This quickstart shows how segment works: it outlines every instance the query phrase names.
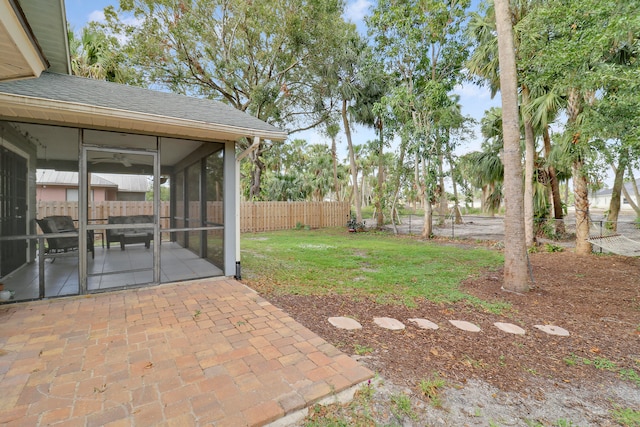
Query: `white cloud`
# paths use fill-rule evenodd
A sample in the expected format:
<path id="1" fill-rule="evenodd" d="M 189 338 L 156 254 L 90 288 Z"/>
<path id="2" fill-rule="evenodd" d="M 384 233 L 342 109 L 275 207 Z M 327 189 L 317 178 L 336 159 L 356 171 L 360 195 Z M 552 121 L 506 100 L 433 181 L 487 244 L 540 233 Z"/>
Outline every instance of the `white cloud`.
<path id="1" fill-rule="evenodd" d="M 357 23 L 363 20 L 372 4 L 372 2 L 368 0 L 355 0 L 346 6 L 344 15 L 346 19 L 354 23 Z"/>
<path id="2" fill-rule="evenodd" d="M 105 20 L 105 16 L 103 10 L 94 10 L 89 14 L 88 18 L 88 22 L 93 22 L 91 21 L 100 22 L 104 22 Z"/>
<path id="3" fill-rule="evenodd" d="M 455 86 L 454 93 L 458 94 L 463 97 L 479 99 L 490 99 L 491 95 L 490 90 L 486 87 L 482 87 L 478 85 L 471 83 L 463 83 Z"/>

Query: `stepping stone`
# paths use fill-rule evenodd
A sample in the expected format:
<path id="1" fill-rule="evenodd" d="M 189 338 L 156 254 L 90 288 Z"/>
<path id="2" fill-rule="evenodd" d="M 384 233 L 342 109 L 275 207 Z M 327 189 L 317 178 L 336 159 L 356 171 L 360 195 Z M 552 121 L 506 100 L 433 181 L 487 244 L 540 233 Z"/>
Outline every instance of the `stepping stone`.
<path id="1" fill-rule="evenodd" d="M 426 329 L 431 329 L 436 330 L 440 327 L 436 324 L 426 319 L 418 318 L 413 318 L 408 320 L 412 322 L 416 323 L 419 328 Z"/>
<path id="2" fill-rule="evenodd" d="M 456 320 L 449 320 L 450 323 L 454 326 L 462 330 L 470 332 L 480 332 L 481 330 L 479 327 L 472 323 L 466 321 Z"/>
<path id="3" fill-rule="evenodd" d="M 520 335 L 524 335 L 526 331 L 522 328 L 516 325 L 509 323 L 495 322 L 494 325 L 495 326 L 499 329 L 507 333 L 515 334 Z"/>
<path id="4" fill-rule="evenodd" d="M 570 333 L 566 330 L 560 327 L 552 325 L 534 325 L 534 327 L 546 333 L 551 335 L 562 336 L 570 336 Z"/>
<path id="5" fill-rule="evenodd" d="M 340 329 L 353 330 L 362 329 L 362 325 L 354 319 L 346 317 L 330 317 L 328 320 L 332 325 Z"/>
<path id="6" fill-rule="evenodd" d="M 405 329 L 405 325 L 401 322 L 395 319 L 387 317 L 374 317 L 374 323 L 383 328 L 393 330 L 401 330 Z"/>

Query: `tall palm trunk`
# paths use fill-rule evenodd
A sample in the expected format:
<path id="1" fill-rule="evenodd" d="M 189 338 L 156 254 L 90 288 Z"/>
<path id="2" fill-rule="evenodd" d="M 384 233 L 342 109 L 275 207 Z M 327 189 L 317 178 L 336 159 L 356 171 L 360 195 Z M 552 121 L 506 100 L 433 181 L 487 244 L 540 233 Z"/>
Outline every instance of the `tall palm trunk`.
<path id="1" fill-rule="evenodd" d="M 502 105 L 504 146 L 504 182 L 506 211 L 505 216 L 505 244 L 504 289 L 517 292 L 526 292 L 529 288 L 527 273 L 527 257 L 525 241 L 524 217 L 519 120 L 515 55 L 509 0 L 495 0 L 496 25 L 498 36 L 498 44 L 500 71 L 500 81 Z"/>
<path id="2" fill-rule="evenodd" d="M 348 119 L 347 104 L 346 98 L 342 103 L 342 116 L 345 134 L 346 134 L 348 147 L 352 180 L 352 194 L 356 209 L 356 221 L 361 224 L 362 221 L 361 202 L 358 187 L 358 174 L 354 150 L 352 142 L 351 133 Z"/>
<path id="3" fill-rule="evenodd" d="M 565 228 L 560 190 L 555 167 L 549 165 L 548 171 L 552 197 L 555 223 L 555 231 L 556 235 L 563 235 L 565 232 Z M 549 132 L 549 127 L 545 126 L 543 133 L 543 137 L 545 149 L 545 156 L 548 160 L 551 150 L 551 140 Z"/>
<path id="4" fill-rule="evenodd" d="M 576 221 L 576 254 L 581 255 L 589 255 L 592 251 L 592 244 L 588 241 L 589 235 L 590 222 L 589 213 L 588 185 L 586 176 L 584 172 L 584 161 L 581 159 L 574 160 L 572 168 L 572 176 L 574 183 L 575 211 Z"/>
<path id="5" fill-rule="evenodd" d="M 332 158 L 334 189 L 336 201 L 340 201 L 339 188 L 338 176 L 337 167 L 337 150 L 336 137 L 334 134 L 331 139 L 332 139 L 331 154 Z"/>
<path id="6" fill-rule="evenodd" d="M 584 159 L 580 156 L 573 160 L 572 169 L 572 177 L 574 185 L 576 227 L 576 254 L 581 255 L 589 255 L 592 251 L 592 244 L 588 241 L 590 224 L 589 211 L 588 188 L 587 178 L 584 167 Z M 569 93 L 567 109 L 568 123 L 570 126 L 576 123 L 578 116 L 582 110 L 582 97 L 577 89 L 572 89 Z M 573 144 L 580 144 L 580 134 L 576 133 L 573 137 Z"/>
<path id="7" fill-rule="evenodd" d="M 525 243 L 527 247 L 533 246 L 535 237 L 533 233 L 534 210 L 533 199 L 533 175 L 534 169 L 535 141 L 533 125 L 529 114 L 524 114 L 525 140 L 525 166 L 524 189 L 524 213 L 525 235 Z M 525 105 L 530 102 L 529 90 L 526 85 L 522 85 L 522 103 Z"/>

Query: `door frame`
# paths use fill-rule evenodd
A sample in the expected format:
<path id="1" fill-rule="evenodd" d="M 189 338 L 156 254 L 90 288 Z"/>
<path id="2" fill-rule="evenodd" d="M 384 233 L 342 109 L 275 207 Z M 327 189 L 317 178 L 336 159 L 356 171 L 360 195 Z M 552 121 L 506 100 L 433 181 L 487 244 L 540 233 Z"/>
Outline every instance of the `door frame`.
<path id="1" fill-rule="evenodd" d="M 87 244 L 87 231 L 103 229 L 104 225 L 88 223 L 88 160 L 87 151 L 96 151 L 108 153 L 120 153 L 150 156 L 153 158 L 153 214 L 154 218 L 152 254 L 153 262 L 153 284 L 160 284 L 160 268 L 160 157 L 158 140 L 156 136 L 156 150 L 119 148 L 90 145 L 83 143 L 83 129 L 79 129 L 79 150 L 80 154 L 79 165 L 79 222 L 78 226 L 79 238 L 79 247 L 84 248 Z M 88 290 L 88 273 L 87 264 L 88 260 L 87 251 L 79 251 L 79 294 L 86 294 Z"/>

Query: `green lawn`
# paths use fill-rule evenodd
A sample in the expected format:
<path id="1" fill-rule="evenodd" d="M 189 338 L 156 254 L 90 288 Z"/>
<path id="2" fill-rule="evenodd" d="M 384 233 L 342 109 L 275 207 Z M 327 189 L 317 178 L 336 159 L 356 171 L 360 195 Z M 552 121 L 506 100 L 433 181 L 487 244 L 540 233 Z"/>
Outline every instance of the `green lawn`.
<path id="1" fill-rule="evenodd" d="M 501 311 L 507 305 L 486 303 L 460 290 L 460 282 L 484 268 L 496 268 L 503 263 L 503 254 L 487 249 L 441 245 L 436 243 L 379 233 L 350 233 L 342 229 L 303 230 L 249 234 L 243 234 L 241 243 L 243 275 L 256 282 L 270 285 L 275 292 L 295 294 L 325 294 L 330 293 L 373 296 L 381 303 L 402 303 L 411 305 L 416 298 L 422 297 L 434 302 L 453 302 L 464 300 L 492 311 Z"/>

